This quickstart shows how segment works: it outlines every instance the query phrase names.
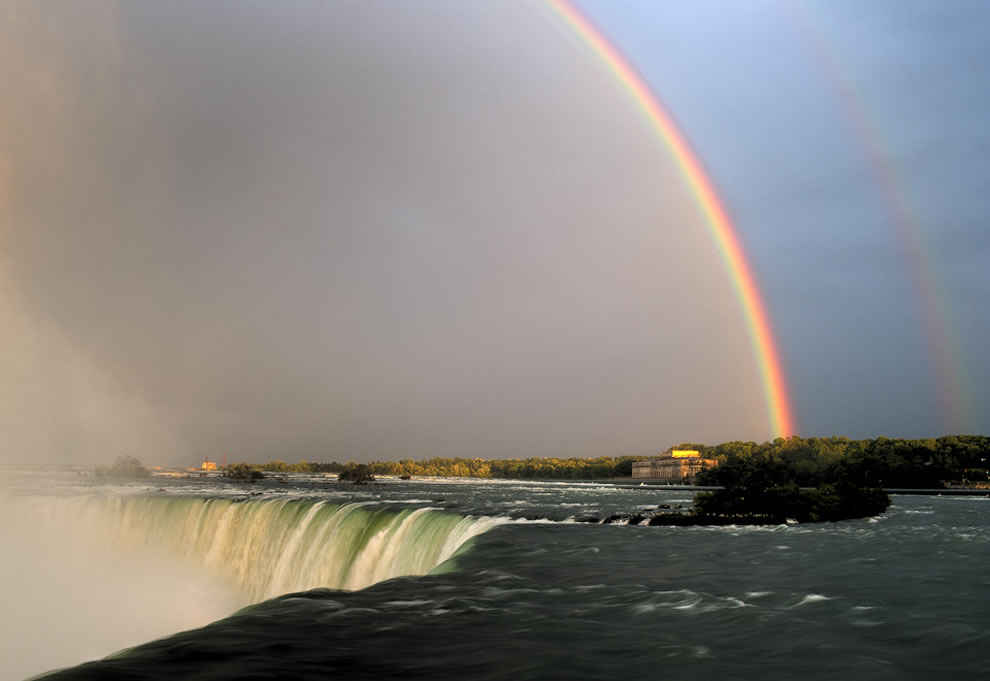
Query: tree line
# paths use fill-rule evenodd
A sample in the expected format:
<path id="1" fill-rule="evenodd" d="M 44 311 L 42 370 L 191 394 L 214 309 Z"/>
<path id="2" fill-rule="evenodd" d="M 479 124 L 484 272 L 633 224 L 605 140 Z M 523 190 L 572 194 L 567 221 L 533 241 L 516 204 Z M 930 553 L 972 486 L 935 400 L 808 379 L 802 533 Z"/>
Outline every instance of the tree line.
<path id="1" fill-rule="evenodd" d="M 523 479 L 593 479 L 631 476 L 632 462 L 644 457 L 621 456 L 615 457 L 580 458 L 544 458 L 508 459 L 454 458 L 438 457 L 422 460 L 404 459 L 393 461 L 376 461 L 366 464 L 351 462 L 313 462 L 303 461 L 292 463 L 276 460 L 261 464 L 249 464 L 253 469 L 274 473 L 348 473 L 358 466 L 367 466 L 372 475 L 459 477 Z"/>
<path id="2" fill-rule="evenodd" d="M 813 438 L 790 437 L 764 442 L 734 441 L 713 445 L 682 443 L 675 448 L 698 450 L 703 457 L 716 459 L 721 466 L 701 473 L 695 481 L 699 484 L 721 485 L 727 476 L 741 473 L 739 466 L 757 466 L 771 474 L 806 488 L 846 481 L 867 487 L 938 488 L 948 481 L 990 484 L 990 436 L 957 435 L 925 439 L 897 439 L 882 437 L 860 440 L 838 437 Z M 277 460 L 261 464 L 251 464 L 251 468 L 267 472 L 339 473 L 352 471 L 359 465 L 366 465 L 371 475 L 461 477 L 522 479 L 598 479 L 631 477 L 632 462 L 646 458 L 642 456 L 606 456 L 594 458 L 522 458 L 498 459 L 437 457 L 419 460 L 409 458 L 392 461 L 376 461 L 365 464 L 338 461 L 289 463 Z"/>
<path id="3" fill-rule="evenodd" d="M 720 485 L 729 479 L 747 474 L 747 469 L 758 468 L 764 474 L 805 487 L 827 484 L 849 483 L 865 487 L 908 488 L 939 488 L 949 481 L 967 484 L 987 484 L 990 479 L 990 436 L 956 435 L 925 439 L 895 439 L 883 437 L 855 441 L 844 437 L 814 438 L 789 437 L 762 443 L 734 441 L 712 446 L 685 443 L 682 447 L 697 449 L 704 457 L 717 459 L 719 466 L 700 473 L 695 481 L 699 484 Z"/>

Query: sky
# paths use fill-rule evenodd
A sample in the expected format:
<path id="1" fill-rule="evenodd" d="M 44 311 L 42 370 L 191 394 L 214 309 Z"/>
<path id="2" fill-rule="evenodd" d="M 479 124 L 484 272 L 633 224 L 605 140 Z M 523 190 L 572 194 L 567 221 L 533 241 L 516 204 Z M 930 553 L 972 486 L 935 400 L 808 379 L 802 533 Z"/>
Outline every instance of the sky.
<path id="1" fill-rule="evenodd" d="M 0 35 L 0 72 L 8 85 L 0 112 L 0 322 L 6 330 L 0 391 L 1 461 L 92 463 L 131 453 L 149 463 L 190 464 L 203 459 L 361 460 L 437 456 L 586 456 L 653 453 L 681 441 L 763 440 L 773 437 L 758 366 L 731 279 L 673 157 L 606 66 L 544 2 L 307 3 L 81 2 L 38 10 L 31 1 L 7 0 Z M 990 330 L 990 233 L 984 228 L 987 132 L 983 125 L 990 52 L 978 29 L 990 11 L 978 3 L 587 2 L 578 5 L 644 77 L 690 141 L 733 219 L 767 303 L 801 435 L 924 437 L 990 430 L 990 364 L 982 345 Z"/>
<path id="2" fill-rule="evenodd" d="M 990 425 L 990 363 L 985 350 L 990 324 L 990 230 L 986 226 L 989 134 L 985 124 L 990 78 L 990 47 L 981 34 L 990 10 L 980 2 L 720 2 L 672 3 L 588 1 L 582 7 L 621 48 L 669 108 L 703 160 L 733 216 L 759 278 L 780 344 L 801 434 L 927 437 L 950 432 L 986 433 Z"/>

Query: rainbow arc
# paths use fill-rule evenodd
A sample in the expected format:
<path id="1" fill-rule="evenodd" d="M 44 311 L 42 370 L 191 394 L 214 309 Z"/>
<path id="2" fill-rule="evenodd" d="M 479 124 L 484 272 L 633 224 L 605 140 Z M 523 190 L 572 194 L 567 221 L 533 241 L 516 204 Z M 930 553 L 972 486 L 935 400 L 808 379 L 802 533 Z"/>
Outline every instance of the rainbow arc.
<path id="1" fill-rule="evenodd" d="M 658 98 L 621 53 L 583 13 L 568 0 L 547 0 L 549 5 L 604 64 L 627 92 L 672 155 L 687 186 L 694 196 L 731 279 L 733 288 L 743 311 L 754 354 L 759 368 L 773 436 L 788 437 L 797 431 L 782 364 L 768 313 L 739 237 L 699 159 Z"/>

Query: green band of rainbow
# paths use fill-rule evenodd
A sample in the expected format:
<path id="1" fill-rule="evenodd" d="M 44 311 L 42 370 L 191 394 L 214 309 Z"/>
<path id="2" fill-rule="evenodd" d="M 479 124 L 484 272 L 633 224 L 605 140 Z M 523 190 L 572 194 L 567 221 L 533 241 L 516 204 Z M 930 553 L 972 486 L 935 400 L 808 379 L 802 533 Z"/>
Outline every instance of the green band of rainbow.
<path id="1" fill-rule="evenodd" d="M 604 63 L 629 93 L 672 154 L 686 183 L 695 197 L 728 271 L 734 289 L 742 307 L 753 349 L 760 371 L 773 436 L 787 437 L 795 433 L 796 429 L 784 374 L 767 312 L 738 236 L 697 156 L 643 79 L 612 44 L 602 34 L 569 0 L 546 0 L 549 4 Z"/>

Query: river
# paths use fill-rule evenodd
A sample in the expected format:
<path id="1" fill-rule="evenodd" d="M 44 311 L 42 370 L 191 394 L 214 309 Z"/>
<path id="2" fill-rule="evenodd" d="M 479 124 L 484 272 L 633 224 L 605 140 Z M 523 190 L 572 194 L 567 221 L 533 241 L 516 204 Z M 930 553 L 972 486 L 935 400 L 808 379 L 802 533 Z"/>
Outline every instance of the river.
<path id="1" fill-rule="evenodd" d="M 19 678 L 63 665 L 50 679 L 173 679 L 315 678 L 544 679 L 949 679 L 985 677 L 989 632 L 990 498 L 894 495 L 891 509 L 877 518 L 826 524 L 687 528 L 592 524 L 575 520 L 691 503 L 691 491 L 591 483 L 492 481 L 389 481 L 363 486 L 344 485 L 307 475 L 242 487 L 213 480 L 164 480 L 112 487 L 66 478 L 55 484 L 37 477 L 21 480 L 3 501 L 9 522 L 3 542 L 11 550 L 4 580 L 9 619 L 5 678 Z"/>

